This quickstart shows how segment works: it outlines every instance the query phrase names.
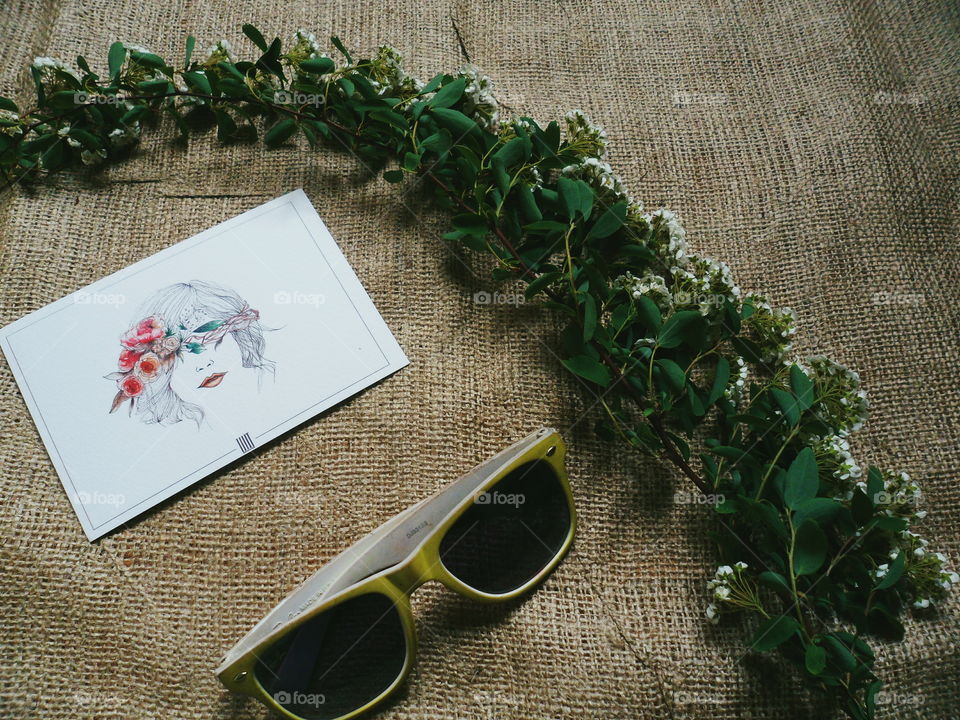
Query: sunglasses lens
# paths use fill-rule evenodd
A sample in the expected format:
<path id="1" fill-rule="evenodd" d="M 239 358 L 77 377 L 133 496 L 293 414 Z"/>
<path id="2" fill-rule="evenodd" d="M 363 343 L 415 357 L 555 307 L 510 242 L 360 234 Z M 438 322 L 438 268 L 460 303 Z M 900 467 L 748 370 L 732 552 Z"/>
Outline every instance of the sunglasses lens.
<path id="1" fill-rule="evenodd" d="M 560 480 L 552 466 L 544 461 L 538 460 L 524 464 L 504 476 L 494 487 L 476 497 L 474 501 L 450 528 L 440 542 L 440 558 L 449 572 L 468 586 L 489 594 L 503 594 L 521 587 L 533 578 L 558 555 L 571 528 L 571 517 L 566 494 Z"/>
<path id="2" fill-rule="evenodd" d="M 276 702 L 291 713 L 307 720 L 327 720 L 344 715 L 365 705 L 383 693 L 401 675 L 406 655 L 406 640 L 399 612 L 390 599 L 379 593 L 369 593 L 350 599 L 312 618 L 281 638 L 262 654 L 255 671 L 258 682 Z"/>

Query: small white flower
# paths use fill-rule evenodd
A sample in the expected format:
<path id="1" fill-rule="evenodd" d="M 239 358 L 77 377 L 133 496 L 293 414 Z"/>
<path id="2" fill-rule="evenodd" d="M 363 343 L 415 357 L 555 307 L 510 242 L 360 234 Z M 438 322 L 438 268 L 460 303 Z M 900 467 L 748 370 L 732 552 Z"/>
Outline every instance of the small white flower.
<path id="1" fill-rule="evenodd" d="M 711 602 L 706 608 L 706 616 L 711 623 L 712 624 L 717 624 L 719 621 L 719 614 L 717 606 Z"/>
<path id="2" fill-rule="evenodd" d="M 735 567 L 740 570 L 744 570 L 748 567 L 747 563 L 740 561 L 736 563 L 735 562 Z"/>
<path id="3" fill-rule="evenodd" d="M 716 576 L 719 577 L 732 576 L 734 573 L 733 569 L 728 565 L 724 565 L 719 567 L 716 572 Z"/>
<path id="4" fill-rule="evenodd" d="M 725 586 L 720 586 L 715 589 L 714 595 L 716 599 L 722 601 L 728 599 L 730 596 L 731 592 L 729 588 Z"/>
<path id="5" fill-rule="evenodd" d="M 932 602 L 928 599 L 927 598 L 916 600 L 913 604 L 914 609 L 924 609 L 929 607 Z"/>

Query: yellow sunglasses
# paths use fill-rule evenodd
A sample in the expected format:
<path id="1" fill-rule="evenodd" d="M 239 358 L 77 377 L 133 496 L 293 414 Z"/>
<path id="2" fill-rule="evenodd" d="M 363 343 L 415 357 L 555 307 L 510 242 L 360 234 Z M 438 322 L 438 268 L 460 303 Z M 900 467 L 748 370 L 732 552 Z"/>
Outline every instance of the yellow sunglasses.
<path id="1" fill-rule="evenodd" d="M 576 525 L 575 506 L 564 464 L 565 445 L 557 432 L 546 427 L 496 455 L 431 497 L 402 512 L 337 556 L 288 596 L 231 649 L 216 672 L 222 683 L 230 690 L 256 698 L 283 716 L 297 720 L 346 720 L 372 708 L 391 694 L 410 673 L 416 653 L 416 632 L 409 597 L 421 584 L 434 580 L 467 597 L 489 602 L 513 599 L 539 582 L 557 565 L 572 543 Z"/>

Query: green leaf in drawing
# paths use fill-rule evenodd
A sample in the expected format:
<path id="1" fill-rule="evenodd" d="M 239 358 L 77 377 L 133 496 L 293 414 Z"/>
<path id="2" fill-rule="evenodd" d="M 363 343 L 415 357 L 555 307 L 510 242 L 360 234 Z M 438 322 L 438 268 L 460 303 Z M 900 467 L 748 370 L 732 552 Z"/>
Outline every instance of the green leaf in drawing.
<path id="1" fill-rule="evenodd" d="M 195 333 L 205 333 L 209 332 L 218 328 L 223 324 L 222 321 L 210 321 L 192 330 Z"/>

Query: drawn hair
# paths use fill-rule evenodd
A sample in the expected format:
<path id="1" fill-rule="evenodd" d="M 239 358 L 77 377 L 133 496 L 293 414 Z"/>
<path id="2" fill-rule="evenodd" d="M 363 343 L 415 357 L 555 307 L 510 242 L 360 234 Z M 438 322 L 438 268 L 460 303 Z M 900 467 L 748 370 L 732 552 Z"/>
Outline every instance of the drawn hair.
<path id="1" fill-rule="evenodd" d="M 138 318 L 150 316 L 162 318 L 168 328 L 182 327 L 193 330 L 198 322 L 215 321 L 224 325 L 214 343 L 215 348 L 228 336 L 232 337 L 239 347 L 243 367 L 257 370 L 259 382 L 265 372 L 275 375 L 275 363 L 265 357 L 264 331 L 269 329 L 262 326 L 255 311 L 233 290 L 205 281 L 193 280 L 186 283 L 177 283 L 159 290 L 142 306 Z M 197 404 L 186 401 L 171 387 L 174 368 L 181 360 L 178 356 L 174 361 L 163 368 L 156 382 L 149 383 L 137 401 L 135 410 L 144 422 L 168 425 L 184 420 L 193 420 L 200 426 L 204 416 L 203 408 Z M 244 318 L 245 322 L 235 323 L 237 317 Z"/>

